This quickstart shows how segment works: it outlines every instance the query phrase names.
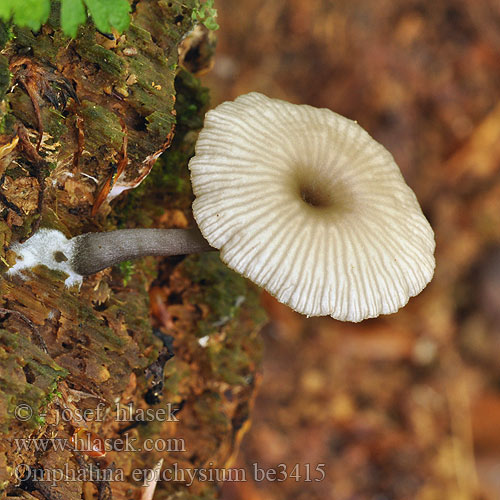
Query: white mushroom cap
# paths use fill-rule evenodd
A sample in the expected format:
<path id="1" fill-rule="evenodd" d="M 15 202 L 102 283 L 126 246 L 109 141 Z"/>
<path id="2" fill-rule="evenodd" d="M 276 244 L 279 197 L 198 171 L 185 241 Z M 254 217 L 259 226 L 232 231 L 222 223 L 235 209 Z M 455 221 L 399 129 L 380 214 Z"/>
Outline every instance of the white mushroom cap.
<path id="1" fill-rule="evenodd" d="M 194 195 L 193 214 L 203 235 L 213 247 L 220 249 L 220 257 L 228 266 L 264 288 L 281 302 L 308 316 L 329 315 L 340 320 L 357 321 L 395 312 L 423 289 L 432 278 L 434 270 L 434 234 L 419 205 L 415 195 L 405 182 L 391 154 L 356 123 L 329 110 L 293 104 L 254 92 L 222 104 L 206 114 L 204 127 L 196 144 L 196 153 L 189 164 Z"/>

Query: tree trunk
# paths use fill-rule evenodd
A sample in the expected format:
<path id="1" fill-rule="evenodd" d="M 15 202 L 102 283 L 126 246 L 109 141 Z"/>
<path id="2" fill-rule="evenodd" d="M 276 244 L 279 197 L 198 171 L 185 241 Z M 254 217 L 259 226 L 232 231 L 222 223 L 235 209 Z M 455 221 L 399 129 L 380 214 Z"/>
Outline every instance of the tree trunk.
<path id="1" fill-rule="evenodd" d="M 196 468 L 220 469 L 229 464 L 248 415 L 257 383 L 260 346 L 257 332 L 262 320 L 255 288 L 221 264 L 216 253 L 198 256 L 128 262 L 85 279 L 81 289 L 66 289 L 63 275 L 40 266 L 22 276 L 0 277 L 2 304 L 0 322 L 0 492 L 15 496 L 16 484 L 25 490 L 18 495 L 26 499 L 33 490 L 50 499 L 109 498 L 140 498 L 144 473 L 164 459 L 155 498 L 215 498 L 218 477 L 190 479 Z M 130 30 L 112 40 L 87 24 L 74 41 L 61 34 L 55 12 L 37 35 L 26 29 L 13 28 L 13 38 L 2 25 L 0 40 L 5 47 L 0 58 L 1 123 L 0 128 L 0 228 L 2 273 L 16 260 L 8 245 L 31 236 L 40 226 L 59 229 L 69 237 L 86 232 L 128 227 L 185 227 L 191 224 L 191 193 L 187 166 L 209 97 L 194 76 L 178 66 L 178 45 L 193 28 L 194 0 L 140 0 L 134 2 Z M 105 440 L 107 452 L 103 457 L 101 440 L 95 452 L 76 451 L 69 438 L 95 435 Z M 212 52 L 208 36 L 202 51 L 198 45 L 188 56 L 192 67 L 207 66 L 195 57 Z M 190 51 L 184 40 L 183 57 Z"/>

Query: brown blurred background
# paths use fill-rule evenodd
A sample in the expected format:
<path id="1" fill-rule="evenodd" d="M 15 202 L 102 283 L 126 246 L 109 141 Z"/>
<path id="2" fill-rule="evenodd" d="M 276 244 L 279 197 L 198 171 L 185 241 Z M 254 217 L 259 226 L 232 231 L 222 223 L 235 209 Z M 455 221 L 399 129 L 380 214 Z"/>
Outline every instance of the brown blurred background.
<path id="1" fill-rule="evenodd" d="M 437 269 L 433 282 L 397 314 L 355 324 L 341 323 L 329 318 L 304 319 L 265 295 L 263 301 L 272 321 L 263 333 L 266 346 L 262 381 L 249 433 L 245 437 L 235 466 L 246 466 L 251 474 L 254 461 L 262 468 L 276 468 L 282 462 L 302 475 L 301 480 L 225 483 L 222 497 L 227 500 L 329 499 L 420 500 L 500 499 L 500 1 L 490 0 L 216 0 L 220 27 L 215 67 L 203 80 L 211 89 L 213 105 L 254 89 L 270 96 L 332 109 L 357 121 L 392 152 L 437 234 Z M 305 482 L 306 464 L 310 464 L 311 480 L 320 476 L 315 466 L 325 464 L 325 480 Z"/>

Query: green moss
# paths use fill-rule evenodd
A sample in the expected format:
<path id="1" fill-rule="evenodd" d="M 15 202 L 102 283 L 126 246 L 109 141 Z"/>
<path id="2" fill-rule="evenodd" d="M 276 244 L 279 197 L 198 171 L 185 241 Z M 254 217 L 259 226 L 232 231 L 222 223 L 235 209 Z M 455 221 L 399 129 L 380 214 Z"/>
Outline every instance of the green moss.
<path id="1" fill-rule="evenodd" d="M 204 424 L 208 425 L 212 428 L 215 435 L 223 435 L 226 431 L 230 429 L 231 423 L 227 416 L 224 412 L 222 408 L 223 401 L 219 393 L 206 391 L 195 400 L 194 409 L 197 415 L 197 420 L 200 424 Z"/>
<path id="2" fill-rule="evenodd" d="M 85 149 L 91 154 L 97 154 L 97 150 L 102 146 L 115 150 L 120 150 L 122 146 L 124 136 L 118 116 L 111 111 L 103 107 L 89 101 L 83 101 L 80 113 L 84 120 L 85 136 Z"/>
<path id="3" fill-rule="evenodd" d="M 190 156 L 182 151 L 175 150 L 166 152 L 156 163 L 151 172 L 142 184 L 130 193 L 123 208 L 119 207 L 116 209 L 117 223 L 118 227 L 136 226 L 143 227 L 150 227 L 154 216 L 159 216 L 164 212 L 166 207 L 165 200 L 168 199 L 170 207 L 187 208 L 190 204 L 192 197 L 190 184 L 187 169 L 187 163 Z"/>
<path id="4" fill-rule="evenodd" d="M 156 0 L 137 3 L 133 24 L 110 51 L 99 45 L 100 36 L 88 25 L 80 30 L 80 38 L 74 41 L 45 28 L 35 36 L 28 30 L 18 30 L 10 53 L 26 55 L 43 68 L 60 69 L 85 101 L 75 104 L 71 101 L 62 116 L 47 99 L 40 103 L 44 128 L 60 144 L 50 150 L 48 161 L 70 162 L 76 149 L 75 111 L 83 120 L 84 152 L 73 170 L 76 176 L 81 170 L 104 180 L 112 163 L 119 159 L 123 141 L 120 113 L 126 114 L 129 130 L 128 153 L 130 161 L 124 176 L 127 181 L 139 172 L 145 158 L 161 148 L 175 118 L 177 125 L 173 143 L 138 189 L 130 191 L 112 204 L 114 212 L 106 218 L 104 212 L 92 220 L 88 216 L 89 197 L 76 200 L 80 192 L 68 190 L 71 200 L 58 190 L 48 190 L 45 197 L 43 226 L 56 227 L 68 236 L 90 229 L 113 229 L 117 226 L 149 225 L 166 209 L 180 208 L 188 214 L 192 198 L 187 163 L 193 152 L 197 129 L 201 128 L 209 93 L 188 73 L 181 71 L 176 80 L 177 102 L 174 98 L 173 78 L 177 69 L 177 44 L 192 25 L 191 13 L 195 0 Z M 125 263 L 96 280 L 96 289 L 86 282 L 79 293 L 64 288 L 61 282 L 65 276 L 41 267 L 35 269 L 26 282 L 5 280 L 0 285 L 3 296 L 18 309 L 27 311 L 34 322 L 47 325 L 43 333 L 55 346 L 50 348 L 60 365 L 67 369 L 86 391 L 95 386 L 98 394 L 110 401 L 122 395 L 133 371 L 139 378 L 135 398 L 141 398 L 145 391 L 144 368 L 156 359 L 161 342 L 152 335 L 147 289 L 157 271 L 158 259 L 150 258 L 133 263 Z M 228 337 L 217 348 L 201 349 L 190 330 L 184 338 L 200 357 L 194 362 L 183 360 L 182 349 L 165 367 L 164 402 L 185 399 L 190 408 L 192 388 L 199 397 L 199 374 L 207 375 L 208 395 L 201 396 L 196 408 L 205 429 L 217 428 L 218 436 L 211 436 L 208 458 L 215 456 L 222 439 L 228 441 L 232 432 L 230 416 L 225 414 L 225 399 L 216 394 L 220 380 L 235 384 L 247 383 L 248 374 L 254 367 L 256 336 L 250 332 L 256 326 L 249 318 L 252 289 L 243 281 L 232 284 L 228 293 L 247 296 L 234 302 L 221 289 L 219 298 L 215 280 L 221 279 L 226 285 L 232 280 L 212 269 L 205 284 L 200 282 L 200 300 L 206 300 L 212 311 L 206 326 Z M 31 424 L 40 426 L 44 421 L 42 410 L 58 395 L 56 378 L 50 368 L 39 367 L 23 345 L 8 349 L 0 339 L 0 370 L 12 377 L 0 380 L 6 391 L 0 391 L 0 425 L 5 425 L 1 415 L 22 401 L 38 405 Z M 34 134 L 38 127 L 32 103 L 20 84 L 6 103 Z M 214 498 L 211 491 L 199 496 L 177 491 L 180 486 L 172 485 L 171 495 L 189 500 Z M 32 216 L 16 233 L 17 237 L 27 235 L 36 219 Z M 23 369 L 33 373 L 34 381 L 28 385 Z M 4 131 L 12 125 L 8 118 L 0 117 Z M 55 308 L 59 312 L 53 321 L 46 320 Z M 5 243 L 11 235 L 0 228 Z M 193 456 L 203 444 L 192 445 Z M 188 407 L 185 425 L 190 426 Z M 15 429 L 10 435 L 18 435 L 22 429 Z"/>
<path id="5" fill-rule="evenodd" d="M 230 339 L 221 344 L 209 346 L 207 351 L 213 372 L 225 382 L 230 385 L 248 384 L 248 368 L 252 363 L 255 358 L 248 354 L 243 339 L 238 336 L 238 332 L 234 332 Z"/>
<path id="6" fill-rule="evenodd" d="M 204 114 L 209 104 L 210 95 L 208 88 L 202 86 L 200 80 L 185 70 L 181 70 L 177 76 L 175 84 L 177 95 L 176 105 L 177 121 L 177 133 L 185 134 L 189 130 L 195 130 L 203 128 Z"/>
<path id="7" fill-rule="evenodd" d="M 0 100 L 3 98 L 10 86 L 10 82 L 11 74 L 9 70 L 9 64 L 8 59 L 4 56 L 0 54 Z"/>
<path id="8" fill-rule="evenodd" d="M 220 28 L 216 21 L 217 15 L 217 11 L 214 7 L 214 0 L 205 0 L 202 4 L 200 0 L 197 0 L 195 7 L 192 13 L 192 19 L 203 24 L 207 28 L 214 31 Z"/>
<path id="9" fill-rule="evenodd" d="M 13 36 L 15 40 L 16 45 L 20 47 L 21 49 L 26 48 L 31 48 L 36 42 L 36 38 L 34 33 L 28 28 L 20 28 L 14 25 L 13 30 Z"/>
<path id="10" fill-rule="evenodd" d="M 12 31 L 8 25 L 7 25 L 2 21 L 0 21 L 0 49 L 4 48 L 6 44 L 12 37 L 13 36 Z"/>
<path id="11" fill-rule="evenodd" d="M 184 269 L 188 277 L 195 283 L 201 285 L 201 291 L 196 297 L 196 301 L 207 304 L 210 308 L 210 316 L 199 324 L 199 336 L 204 336 L 211 333 L 232 320 L 237 316 L 243 303 L 246 299 L 248 288 L 246 280 L 223 264 L 220 260 L 219 255 L 213 252 L 188 257 L 183 264 Z"/>
<path id="12" fill-rule="evenodd" d="M 192 199 L 191 187 L 187 165 L 190 158 L 194 152 L 194 138 L 187 133 L 200 128 L 203 124 L 203 117 L 207 107 L 209 99 L 208 89 L 202 86 L 199 80 L 186 71 L 181 71 L 175 81 L 176 93 L 176 131 L 172 145 L 160 158 L 155 164 L 151 172 L 139 187 L 130 192 L 124 202 L 117 204 L 115 209 L 116 223 L 117 227 L 132 227 L 136 226 L 147 227 L 151 225 L 152 219 L 145 218 L 144 214 L 149 214 L 153 217 L 158 216 L 165 210 L 165 200 L 169 199 L 169 207 L 189 210 Z M 171 114 L 169 119 L 174 119 Z"/>
<path id="13" fill-rule="evenodd" d="M 76 44 L 76 50 L 81 57 L 86 60 L 97 65 L 105 72 L 109 75 L 117 79 L 124 78 L 126 66 L 122 58 L 120 57 L 112 51 L 105 48 L 95 42 L 95 34 L 94 30 L 85 29 L 83 36 L 79 37 Z"/>
<path id="14" fill-rule="evenodd" d="M 59 45 L 54 44 L 54 39 L 47 34 L 42 33 L 37 36 L 28 28 L 21 28 L 16 26 L 13 28 L 15 43 L 20 49 L 28 49 L 37 58 L 42 61 L 51 61 L 56 59 Z"/>
<path id="15" fill-rule="evenodd" d="M 9 95 L 9 104 L 13 110 L 14 117 L 11 116 L 11 119 L 16 117 L 29 127 L 38 130 L 38 120 L 35 114 L 32 102 L 28 94 L 18 89 Z M 64 124 L 65 118 L 61 112 L 51 107 L 41 107 L 41 116 L 44 131 L 48 133 L 52 136 L 54 142 L 57 142 L 67 131 L 66 125 Z M 1 60 L 0 62 L 0 84 L 1 82 Z"/>
<path id="16" fill-rule="evenodd" d="M 258 301 L 260 293 L 257 287 L 223 264 L 215 252 L 188 257 L 182 264 L 185 274 L 195 283 L 200 285 L 200 291 L 190 298 L 195 303 L 208 305 L 210 311 L 208 316 L 199 322 L 197 334 L 200 337 L 224 331 L 225 335 L 217 342 L 209 343 L 206 351 L 212 371 L 218 378 L 231 385 L 248 384 L 248 374 L 253 370 L 249 369 L 260 355 L 260 341 L 256 335 L 266 320 L 266 316 Z"/>
<path id="17" fill-rule="evenodd" d="M 28 27 L 21 27 L 13 25 L 8 34 L 10 39 L 15 39 L 15 43 L 23 54 L 23 49 L 29 49 L 29 53 L 34 55 L 38 59 L 42 61 L 53 61 L 57 57 L 57 53 L 60 48 L 67 45 L 69 40 L 61 31 L 49 32 L 42 30 L 34 32 Z M 46 24 L 50 26 L 55 30 L 59 27 L 60 22 L 60 11 L 58 2 L 53 1 L 51 7 L 51 12 Z M 90 25 L 86 27 L 88 32 L 95 30 Z"/>
<path id="18" fill-rule="evenodd" d="M 120 332 L 115 331 L 111 328 L 106 326 L 105 320 L 101 318 L 97 318 L 94 310 L 86 306 L 80 305 L 77 317 L 79 321 L 80 329 L 84 333 L 91 338 L 94 345 L 94 354 L 98 355 L 104 360 L 106 360 L 108 351 L 123 352 L 123 349 L 126 345 L 128 340 L 124 334 L 124 332 L 120 336 Z M 114 304 L 107 309 L 110 314 L 117 313 L 119 309 L 123 309 L 123 304 Z M 127 308 L 130 306 L 127 303 Z"/>
<path id="19" fill-rule="evenodd" d="M 14 127 L 16 123 L 16 119 L 14 115 L 8 111 L 10 111 L 8 103 L 6 101 L 6 111 L 0 111 L 1 115 L 0 124 L 0 134 L 11 135 L 14 131 Z"/>
<path id="20" fill-rule="evenodd" d="M 166 137 L 171 130 L 175 122 L 174 116 L 170 113 L 167 114 L 159 111 L 155 111 L 146 118 L 147 122 L 148 122 L 147 127 L 148 131 L 153 134 L 158 136 L 162 136 Z"/>
<path id="21" fill-rule="evenodd" d="M 134 264 L 132 261 L 128 260 L 129 261 L 124 261 L 118 264 L 118 267 L 122 275 L 123 283 L 124 286 L 127 286 L 133 274 L 134 270 Z"/>
<path id="22" fill-rule="evenodd" d="M 128 32 L 127 30 L 127 42 L 123 48 L 134 48 L 148 54 L 156 56 L 158 52 L 158 48 L 153 44 L 152 38 L 150 32 L 131 22 Z"/>
<path id="23" fill-rule="evenodd" d="M 154 39 L 166 40 L 168 48 L 171 49 L 176 46 L 184 35 L 191 30 L 194 25 L 191 15 L 195 4 L 195 0 L 159 0 L 156 2 L 150 2 L 148 8 L 138 9 L 134 18 L 134 23 L 149 31 Z M 175 21 L 167 23 L 158 21 L 166 18 Z"/>
<path id="24" fill-rule="evenodd" d="M 44 108 L 42 111 L 42 118 L 44 126 L 45 131 L 49 133 L 52 137 L 52 142 L 57 142 L 68 130 L 64 123 L 65 117 L 57 110 L 53 108 Z"/>
<path id="25" fill-rule="evenodd" d="M 164 372 L 164 393 L 169 395 L 169 397 L 178 395 L 179 391 L 179 385 L 182 380 L 189 380 L 190 372 L 188 366 L 181 363 L 179 363 L 175 358 L 166 364 Z"/>
<path id="26" fill-rule="evenodd" d="M 68 372 L 56 364 L 51 358 L 35 345 L 31 337 L 23 332 L 9 332 L 5 330 L 0 330 L 0 388 L 8 410 L 0 419 L 0 429 L 5 433 L 14 421 L 28 423 L 35 426 L 40 425 L 40 409 L 46 405 L 55 389 L 59 380 L 67 376 Z M 30 383 L 26 374 L 29 373 Z"/>
<path id="27" fill-rule="evenodd" d="M 151 45 L 147 52 L 139 52 L 134 56 L 127 59 L 129 73 L 135 77 L 136 82 L 127 88 L 133 97 L 134 105 L 141 113 L 147 115 L 156 112 L 168 114 L 174 105 L 172 97 L 173 93 L 173 88 L 171 84 L 168 85 L 164 82 L 173 82 L 174 78 L 174 73 L 169 66 L 169 60 L 166 60 L 162 51 L 158 47 L 157 50 L 152 50 L 155 46 Z M 158 109 L 158 99 L 164 100 L 161 109 Z M 133 43 L 133 39 L 129 40 Z"/>
<path id="28" fill-rule="evenodd" d="M 198 323 L 197 337 L 202 337 L 223 330 L 227 333 L 223 341 L 208 345 L 206 350 L 207 360 L 214 374 L 225 382 L 232 385 L 248 383 L 247 377 L 260 349 L 260 343 L 256 337 L 256 332 L 266 319 L 259 303 L 259 293 L 256 287 L 223 264 L 215 252 L 186 258 L 181 265 L 189 279 L 199 286 L 200 291 L 191 297 L 192 303 L 207 304 L 210 314 Z M 116 207 L 116 220 L 119 227 L 149 225 L 140 214 L 149 213 L 152 217 L 162 215 L 168 198 L 168 207 L 190 210 L 192 195 L 187 164 L 194 151 L 194 143 L 196 136 L 192 131 L 201 128 L 209 97 L 208 90 L 201 86 L 199 80 L 186 71 L 181 71 L 176 79 L 176 134 L 171 148 L 164 153 L 155 165 L 152 171 L 142 184 L 128 194 L 127 199 Z M 179 381 L 189 374 L 179 374 L 177 364 L 170 362 L 165 371 L 165 393 L 175 395 Z"/>

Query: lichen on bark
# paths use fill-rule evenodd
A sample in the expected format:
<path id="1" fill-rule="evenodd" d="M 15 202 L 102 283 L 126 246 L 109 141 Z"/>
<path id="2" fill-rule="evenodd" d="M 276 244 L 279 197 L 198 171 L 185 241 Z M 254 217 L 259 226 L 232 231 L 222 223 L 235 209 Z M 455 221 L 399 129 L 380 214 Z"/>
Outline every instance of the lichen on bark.
<path id="1" fill-rule="evenodd" d="M 261 322 L 256 289 L 224 266 L 215 255 L 161 260 L 148 258 L 106 270 L 85 280 L 80 290 L 64 288 L 64 274 L 39 267 L 22 277 L 0 276 L 0 416 L 0 496 L 5 496 L 30 471 L 68 467 L 73 471 L 99 459 L 73 452 L 69 444 L 62 453 L 49 443 L 45 450 L 18 446 L 14 440 L 69 439 L 80 425 L 108 439 L 134 438 L 141 447 L 146 438 L 172 437 L 185 443 L 185 451 L 109 451 L 100 466 L 111 465 L 124 472 L 124 481 L 110 483 L 112 495 L 139 498 L 141 483 L 132 479 L 133 470 L 151 468 L 162 457 L 166 468 L 176 462 L 187 468 L 227 465 L 248 419 L 258 378 L 260 343 L 257 332 Z M 192 12 L 194 0 L 134 0 L 130 29 L 111 40 L 89 25 L 82 27 L 76 40 L 67 39 L 58 29 L 57 8 L 39 32 L 0 25 L 0 98 L 0 270 L 3 274 L 16 259 L 9 244 L 27 238 L 40 227 L 58 228 L 68 237 L 85 232 L 127 227 L 185 227 L 192 223 L 190 208 L 192 197 L 187 166 L 208 102 L 208 93 L 194 76 L 178 66 L 178 44 L 193 27 Z M 155 498 L 212 498 L 218 487 L 212 482 L 196 481 L 188 488 L 184 482 L 163 482 Z M 54 486 L 24 481 L 20 486 L 67 499 L 80 498 L 83 490 L 97 487 L 83 482 L 59 482 Z M 129 422 L 119 418 L 120 405 L 131 405 L 133 416 L 149 409 L 177 412 L 178 422 L 160 420 Z M 164 352 L 175 355 L 166 362 L 160 384 L 153 374 Z M 95 408 L 104 408 L 101 418 L 95 418 Z M 86 409 L 93 418 L 78 417 Z"/>

